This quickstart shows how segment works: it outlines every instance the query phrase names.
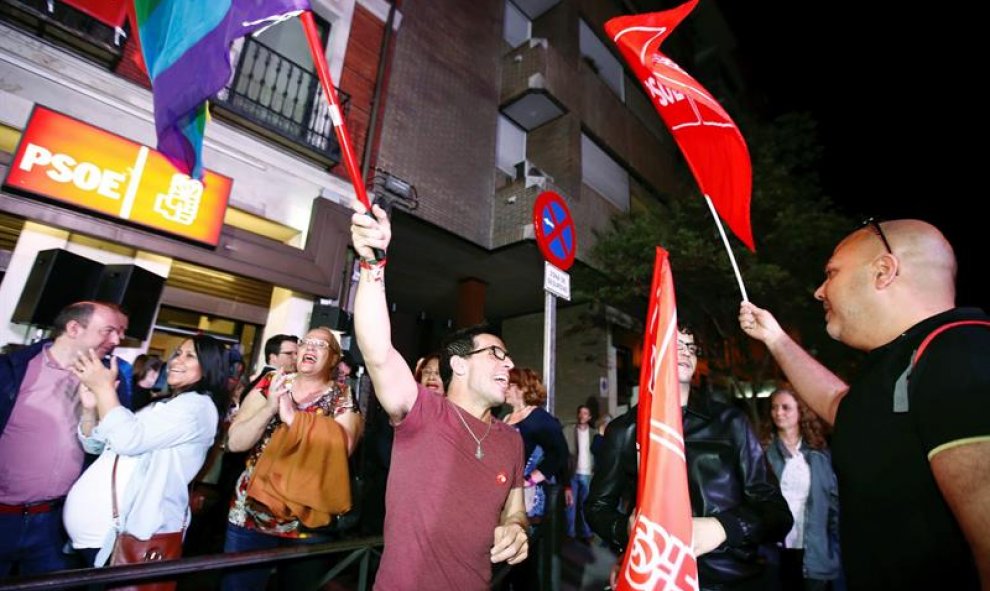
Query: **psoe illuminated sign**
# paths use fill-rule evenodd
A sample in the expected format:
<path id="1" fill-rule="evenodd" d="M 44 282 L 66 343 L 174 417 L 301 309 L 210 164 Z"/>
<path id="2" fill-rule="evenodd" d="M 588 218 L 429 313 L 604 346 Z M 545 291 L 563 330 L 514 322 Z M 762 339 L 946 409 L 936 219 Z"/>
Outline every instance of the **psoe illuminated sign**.
<path id="1" fill-rule="evenodd" d="M 203 183 L 181 173 L 159 152 L 55 111 L 36 105 L 18 146 L 3 186 L 20 193 L 40 196 L 198 242 L 216 246 L 219 239 L 232 183 L 230 178 L 206 170 Z"/>

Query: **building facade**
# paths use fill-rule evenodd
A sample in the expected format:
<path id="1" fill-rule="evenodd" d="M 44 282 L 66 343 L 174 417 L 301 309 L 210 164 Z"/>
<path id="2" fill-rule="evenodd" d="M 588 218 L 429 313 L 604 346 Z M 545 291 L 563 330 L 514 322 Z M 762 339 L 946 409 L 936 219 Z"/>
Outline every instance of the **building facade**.
<path id="1" fill-rule="evenodd" d="M 133 222 L 138 217 L 108 214 L 102 202 L 120 195 L 96 190 L 72 204 L 6 184 L 0 198 L 0 344 L 17 346 L 43 335 L 50 320 L 37 304 L 93 297 L 86 280 L 66 281 L 68 269 L 93 266 L 99 275 L 97 294 L 121 297 L 133 318 L 147 318 L 147 330 L 138 327 L 119 351 L 126 359 L 144 351 L 167 356 L 185 334 L 205 331 L 241 348 L 249 364 L 260 357 L 260 345 L 272 333 L 303 334 L 311 324 L 324 322 L 343 296 L 350 275 L 349 204 L 355 193 L 346 173 L 298 18 L 288 20 L 238 42 L 232 53 L 233 73 L 225 89 L 212 101 L 203 154 L 206 169 L 231 180 L 228 199 L 214 211 L 224 219 L 214 243 L 192 241 Z M 84 3 L 13 0 L 3 3 L 0 24 L 0 171 L 5 178 L 26 129 L 40 108 L 73 118 L 99 133 L 113 134 L 107 142 L 81 140 L 79 149 L 97 164 L 116 143 L 156 146 L 151 92 L 126 21 L 117 29 L 72 6 Z M 316 0 L 312 6 L 321 30 L 332 77 L 337 82 L 347 124 L 359 161 L 369 168 L 373 150 L 367 139 L 373 120 L 382 44 L 391 5 L 383 0 Z M 123 270 L 125 283 L 107 291 L 107 269 Z M 75 180 L 87 186 L 83 159 L 76 157 Z M 134 276 L 148 280 L 142 293 Z"/>
<path id="2" fill-rule="evenodd" d="M 543 289 L 543 260 L 533 238 L 533 205 L 538 195 L 550 189 L 565 198 L 577 229 L 577 269 L 594 268 L 590 254 L 597 232 L 606 230 L 612 216 L 666 200 L 698 197 L 682 194 L 686 171 L 679 151 L 648 98 L 603 33 L 604 21 L 621 14 L 663 9 L 663 2 L 624 2 L 605 0 L 433 0 L 403 3 L 403 26 L 396 38 L 377 165 L 385 177 L 397 177 L 413 188 L 414 200 L 396 200 L 387 284 L 399 349 L 411 360 L 428 352 L 447 328 L 486 320 L 500 328 L 517 365 L 543 370 L 546 298 Z M 571 422 L 577 405 L 590 401 L 603 413 L 619 413 L 630 401 L 637 383 L 642 321 L 605 306 L 559 300 L 555 347 L 554 414 Z M 704 67 L 721 82 L 726 48 L 731 49 L 731 36 L 721 24 L 717 7 L 699 7 L 668 42 L 683 67 Z M 716 46 L 701 45 L 704 38 L 720 38 Z M 711 90 L 721 99 L 722 82 Z"/>

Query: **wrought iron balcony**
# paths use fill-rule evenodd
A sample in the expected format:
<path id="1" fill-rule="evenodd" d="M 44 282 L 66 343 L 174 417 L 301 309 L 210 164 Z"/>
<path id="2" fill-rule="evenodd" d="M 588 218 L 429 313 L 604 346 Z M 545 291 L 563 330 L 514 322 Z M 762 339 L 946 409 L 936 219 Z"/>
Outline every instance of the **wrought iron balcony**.
<path id="1" fill-rule="evenodd" d="M 107 25 L 62 2 L 50 2 L 46 0 L 1 0 L 0 5 L 0 18 L 22 29 L 30 31 L 39 37 L 72 50 L 112 69 L 123 54 L 122 48 L 126 35 L 125 31 Z"/>
<path id="2" fill-rule="evenodd" d="M 212 113 L 219 118 L 230 120 L 249 128 L 287 147 L 331 166 L 340 162 L 341 158 L 339 145 L 335 136 L 327 102 L 324 97 L 316 75 L 252 37 L 235 46 L 237 66 L 232 79 L 212 103 Z M 338 96 L 345 114 L 349 108 L 349 95 L 338 90 Z"/>

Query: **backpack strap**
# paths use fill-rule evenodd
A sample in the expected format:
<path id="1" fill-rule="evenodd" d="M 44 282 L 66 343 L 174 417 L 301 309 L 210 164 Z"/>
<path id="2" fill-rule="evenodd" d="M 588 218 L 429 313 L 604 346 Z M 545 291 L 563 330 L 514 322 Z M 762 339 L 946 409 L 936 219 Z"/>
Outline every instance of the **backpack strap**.
<path id="1" fill-rule="evenodd" d="M 984 320 L 964 320 L 948 323 L 938 327 L 928 334 L 913 353 L 909 364 L 895 382 L 893 401 L 893 413 L 905 413 L 909 411 L 909 382 L 912 371 L 926 348 L 934 338 L 946 330 L 963 325 L 982 325 L 990 327 L 990 321 Z"/>

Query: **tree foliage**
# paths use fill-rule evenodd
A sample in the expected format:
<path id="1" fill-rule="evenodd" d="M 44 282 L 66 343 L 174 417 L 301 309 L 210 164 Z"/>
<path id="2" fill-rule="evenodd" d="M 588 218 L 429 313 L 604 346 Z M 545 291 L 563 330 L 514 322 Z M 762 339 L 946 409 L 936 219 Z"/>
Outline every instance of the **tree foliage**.
<path id="1" fill-rule="evenodd" d="M 787 114 L 770 123 L 754 126 L 748 135 L 753 171 L 753 191 L 751 213 L 757 249 L 753 254 L 734 238 L 730 238 L 751 302 L 768 309 L 814 353 L 840 373 L 854 358 L 842 347 L 830 341 L 824 331 L 822 306 L 811 296 L 823 278 L 822 269 L 836 243 L 853 229 L 853 222 L 839 213 L 823 192 L 818 172 L 823 154 L 816 136 L 816 122 L 807 114 Z M 687 197 L 644 205 L 613 219 L 608 230 L 599 234 L 591 257 L 602 273 L 592 284 L 592 298 L 626 310 L 643 319 L 652 275 L 655 245 L 669 250 L 680 320 L 690 322 L 705 345 L 712 369 L 723 376 L 758 384 L 776 373 L 771 359 L 738 328 L 737 316 L 741 296 L 727 255 L 704 199 L 691 179 L 687 189 L 676 192 Z"/>

